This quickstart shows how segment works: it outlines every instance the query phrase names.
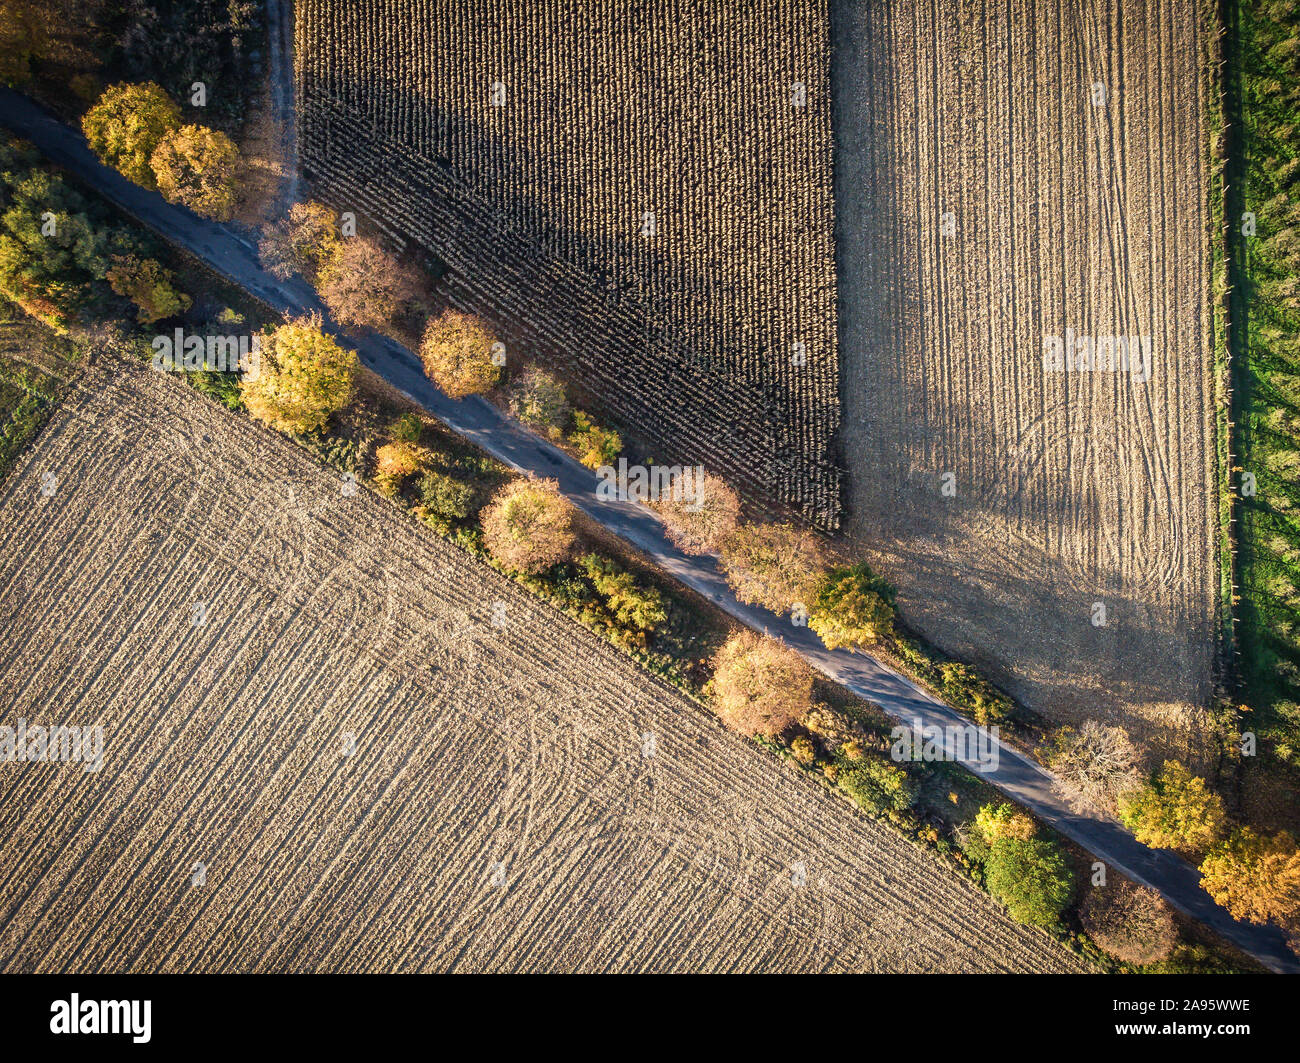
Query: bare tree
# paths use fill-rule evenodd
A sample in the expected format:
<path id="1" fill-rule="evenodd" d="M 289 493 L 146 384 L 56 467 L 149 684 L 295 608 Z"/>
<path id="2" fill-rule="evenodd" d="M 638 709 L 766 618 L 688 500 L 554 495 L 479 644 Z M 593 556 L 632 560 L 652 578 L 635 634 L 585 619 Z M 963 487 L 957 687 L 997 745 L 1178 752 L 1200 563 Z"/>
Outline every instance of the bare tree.
<path id="1" fill-rule="evenodd" d="M 1127 733 L 1121 728 L 1088 719 L 1077 729 L 1063 728 L 1057 732 L 1044 750 L 1046 762 L 1057 777 L 1061 794 L 1078 811 L 1109 815 L 1114 813 L 1118 796 L 1140 784 L 1139 756 Z"/>

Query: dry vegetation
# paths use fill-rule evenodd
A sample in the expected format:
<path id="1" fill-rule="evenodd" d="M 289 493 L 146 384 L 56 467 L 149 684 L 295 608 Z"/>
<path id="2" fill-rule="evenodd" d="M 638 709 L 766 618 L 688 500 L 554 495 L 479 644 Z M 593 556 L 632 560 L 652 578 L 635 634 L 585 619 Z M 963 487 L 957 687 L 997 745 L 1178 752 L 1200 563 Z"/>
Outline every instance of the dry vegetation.
<path id="1" fill-rule="evenodd" d="M 738 737 L 613 650 L 363 490 L 354 496 L 291 444 L 159 374 L 101 356 L 0 489 L 0 719 L 104 725 L 104 768 L 93 774 L 71 765 L 1 763 L 0 970 L 403 970 L 1062 970 L 1077 963 L 1046 935 L 1013 924 L 987 897 L 890 830 Z M 51 498 L 39 492 L 47 472 L 59 485 Z"/>
<path id="2" fill-rule="evenodd" d="M 1186 0 L 1058 0 L 977 8 L 951 0 L 890 0 L 863 12 L 860 5 L 835 4 L 838 212 L 845 451 L 852 536 L 863 544 L 873 565 L 898 586 L 902 614 L 940 647 L 981 667 L 994 681 L 1056 722 L 1121 724 L 1145 747 L 1201 767 L 1210 733 L 1202 710 L 1213 688 L 1217 609 L 1214 387 L 1208 276 L 1204 37 L 1200 5 Z M 1044 372 L 1043 340 L 1068 329 L 1080 336 L 1150 336 L 1152 376 L 1143 384 L 1120 372 Z M 1092 623 L 1096 602 L 1106 605 L 1106 625 Z M 941 493 L 947 472 L 956 494 Z"/>
<path id="3" fill-rule="evenodd" d="M 304 173 L 335 207 L 366 213 L 396 241 L 413 241 L 450 266 L 448 294 L 455 303 L 507 325 L 526 354 L 544 358 L 591 394 L 595 409 L 653 442 L 657 456 L 713 469 L 757 497 L 787 502 L 824 527 L 839 522 L 839 473 L 830 450 L 839 421 L 827 19 L 823 0 L 769 0 L 754 6 L 719 0 L 661 0 L 638 6 L 547 1 L 520 8 L 429 0 L 308 0 L 297 5 L 298 108 Z M 803 84 L 804 104 L 794 107 L 795 83 Z M 497 82 L 503 106 L 491 105 Z"/>

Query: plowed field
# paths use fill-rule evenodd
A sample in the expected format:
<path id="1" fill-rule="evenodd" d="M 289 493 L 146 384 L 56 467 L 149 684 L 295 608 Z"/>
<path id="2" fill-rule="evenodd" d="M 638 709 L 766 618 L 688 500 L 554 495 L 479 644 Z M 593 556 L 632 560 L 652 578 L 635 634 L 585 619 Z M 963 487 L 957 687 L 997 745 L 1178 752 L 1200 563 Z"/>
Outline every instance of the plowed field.
<path id="1" fill-rule="evenodd" d="M 0 762 L 0 969 L 14 971 L 833 970 L 1066 970 L 1077 963 L 1046 935 L 1015 925 L 984 895 L 906 841 L 739 738 L 604 644 L 364 491 L 351 497 L 299 449 L 157 374 L 102 357 L 0 489 L 0 722 L 104 726 L 104 766 Z"/>
<path id="2" fill-rule="evenodd" d="M 997 5 L 953 0 L 886 0 L 868 5 L 833 4 L 843 386 L 850 533 L 901 588 L 903 609 L 938 645 L 974 661 L 1035 708 L 1063 723 L 1094 717 L 1126 725 L 1151 745 L 1195 760 L 1214 669 L 1217 582 L 1213 373 L 1207 249 L 1208 199 L 1201 12 L 1193 0 L 1058 0 Z M 1108 336 L 1150 343 L 1150 376 L 1098 367 Z M 1043 357 L 1050 336 L 1096 355 L 1092 371 L 1048 372 Z"/>

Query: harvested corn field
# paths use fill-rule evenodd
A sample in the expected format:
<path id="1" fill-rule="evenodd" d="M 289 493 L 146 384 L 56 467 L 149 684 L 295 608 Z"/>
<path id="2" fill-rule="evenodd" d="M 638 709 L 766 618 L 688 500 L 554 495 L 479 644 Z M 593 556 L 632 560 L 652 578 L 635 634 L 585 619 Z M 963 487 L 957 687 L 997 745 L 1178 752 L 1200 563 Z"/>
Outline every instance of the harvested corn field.
<path id="1" fill-rule="evenodd" d="M 1213 687 L 1217 623 L 1215 396 L 1209 292 L 1205 36 L 1201 5 L 1191 0 L 1019 2 L 989 7 L 950 0 L 889 0 L 869 5 L 835 4 L 839 240 L 849 531 L 900 589 L 903 610 L 936 644 L 981 666 L 1010 691 L 1058 723 L 1097 718 L 1124 725 L 1155 749 L 1199 763 L 1209 731 L 1202 712 Z"/>
<path id="2" fill-rule="evenodd" d="M 657 0 L 648 4 L 554 0 L 518 5 L 466 5 L 444 0 L 309 0 L 297 5 L 296 48 L 301 157 L 315 191 L 337 208 L 365 214 L 397 242 L 412 241 L 448 265 L 447 294 L 461 308 L 488 315 L 517 339 L 516 351 L 551 362 L 615 419 L 653 443 L 662 457 L 722 472 L 757 498 L 787 504 L 827 529 L 839 522 L 839 472 L 831 450 L 839 423 L 827 14 L 823 0 L 768 0 L 750 5 L 721 0 Z"/>
<path id="3" fill-rule="evenodd" d="M 1078 962 L 1043 933 L 1012 923 L 988 897 L 902 838 L 743 740 L 607 646 L 364 491 L 353 494 L 289 443 L 237 418 L 161 374 L 101 357 L 0 489 L 0 722 L 103 727 L 102 765 L 0 762 L 6 829 L 0 841 L 0 969 L 8 971 L 869 970 L 1070 970 Z"/>

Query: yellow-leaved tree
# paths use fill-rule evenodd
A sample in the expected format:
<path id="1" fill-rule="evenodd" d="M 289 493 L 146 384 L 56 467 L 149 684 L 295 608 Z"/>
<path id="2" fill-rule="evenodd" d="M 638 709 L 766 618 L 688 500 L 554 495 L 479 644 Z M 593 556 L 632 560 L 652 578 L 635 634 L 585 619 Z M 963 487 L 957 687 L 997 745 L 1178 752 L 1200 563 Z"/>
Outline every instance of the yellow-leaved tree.
<path id="1" fill-rule="evenodd" d="M 496 339 L 481 318 L 452 309 L 447 309 L 427 326 L 421 345 L 420 354 L 427 375 L 443 391 L 452 398 L 459 399 L 489 391 L 500 379 L 500 367 L 493 362 L 492 352 Z"/>
<path id="2" fill-rule="evenodd" d="M 1270 836 L 1262 835 L 1247 826 L 1233 831 L 1230 837 L 1210 851 L 1200 866 L 1202 888 L 1236 918 L 1259 924 L 1272 920 L 1294 933 L 1300 920 L 1300 855 L 1294 838 L 1285 830 Z"/>
<path id="3" fill-rule="evenodd" d="M 240 383 L 240 394 L 251 415 L 282 431 L 303 434 L 321 429 L 332 414 L 346 405 L 351 395 L 358 359 L 355 352 L 344 348 L 322 330 L 319 314 L 289 321 L 262 336 L 257 371 L 245 374 Z"/>
<path id="4" fill-rule="evenodd" d="M 1222 836 L 1225 824 L 1225 813 L 1222 799 L 1208 787 L 1203 779 L 1194 775 L 1178 761 L 1166 761 L 1151 782 L 1118 796 L 1118 812 L 1120 819 L 1140 841 L 1153 847 L 1189 851 L 1202 851 Z"/>
<path id="5" fill-rule="evenodd" d="M 181 125 L 181 110 L 160 86 L 152 82 L 139 83 L 119 83 L 108 87 L 82 118 L 82 129 L 90 147 L 104 164 L 113 168 L 135 183 L 150 189 L 158 188 L 151 161 L 157 147 Z"/>
<path id="6" fill-rule="evenodd" d="M 164 137 L 152 154 L 151 165 L 158 190 L 169 202 L 183 205 L 204 217 L 227 222 L 233 215 L 237 197 L 240 155 L 235 145 L 224 133 L 199 125 L 186 125 Z"/>

